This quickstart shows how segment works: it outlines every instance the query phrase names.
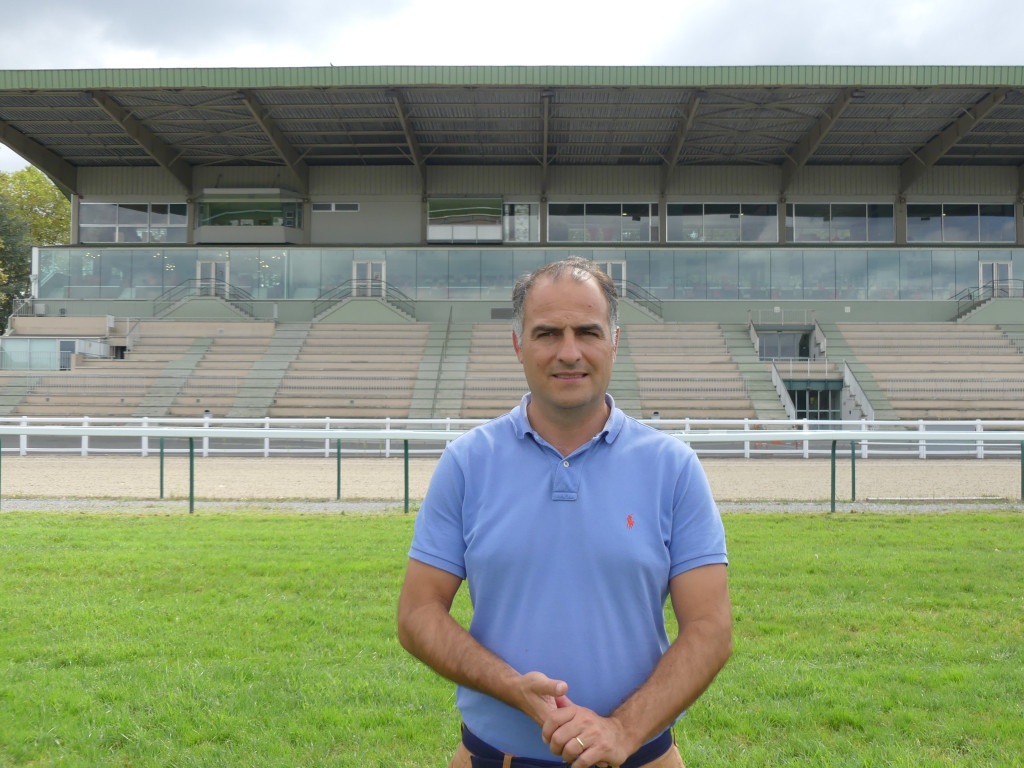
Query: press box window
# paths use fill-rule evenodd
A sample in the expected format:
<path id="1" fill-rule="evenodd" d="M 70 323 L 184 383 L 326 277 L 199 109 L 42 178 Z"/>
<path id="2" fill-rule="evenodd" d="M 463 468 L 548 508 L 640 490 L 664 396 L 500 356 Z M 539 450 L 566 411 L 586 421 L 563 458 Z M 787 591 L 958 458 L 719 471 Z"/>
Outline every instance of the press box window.
<path id="1" fill-rule="evenodd" d="M 312 203 L 312 210 L 314 213 L 323 212 L 346 213 L 357 213 L 360 209 L 360 203 Z"/>
<path id="2" fill-rule="evenodd" d="M 81 202 L 79 209 L 79 242 L 86 243 L 182 243 L 187 242 L 187 203 L 91 203 Z"/>

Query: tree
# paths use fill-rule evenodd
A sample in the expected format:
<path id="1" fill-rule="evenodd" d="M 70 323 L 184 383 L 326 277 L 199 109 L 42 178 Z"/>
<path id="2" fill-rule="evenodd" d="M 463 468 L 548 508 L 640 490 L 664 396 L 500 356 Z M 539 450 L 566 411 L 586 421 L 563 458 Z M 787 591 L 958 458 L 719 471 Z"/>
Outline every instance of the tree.
<path id="1" fill-rule="evenodd" d="M 0 199 L 8 203 L 14 216 L 24 222 L 28 228 L 28 237 L 31 245 L 39 246 L 68 244 L 70 237 L 70 204 L 66 196 L 37 168 L 30 166 L 11 173 L 0 172 Z"/>
<path id="2" fill-rule="evenodd" d="M 31 247 L 63 244 L 69 242 L 70 228 L 70 203 L 60 190 L 39 170 L 31 166 L 12 173 L 0 172 L 0 327 L 4 327 L 17 299 L 28 295 L 31 269 Z"/>

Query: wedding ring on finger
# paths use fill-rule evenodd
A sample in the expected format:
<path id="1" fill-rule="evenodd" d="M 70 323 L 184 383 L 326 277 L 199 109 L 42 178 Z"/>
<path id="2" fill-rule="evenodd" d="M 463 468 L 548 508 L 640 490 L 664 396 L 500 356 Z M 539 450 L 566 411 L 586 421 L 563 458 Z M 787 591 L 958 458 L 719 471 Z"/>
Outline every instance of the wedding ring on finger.
<path id="1" fill-rule="evenodd" d="M 581 749 L 581 752 L 586 749 L 585 745 L 579 737 L 580 736 L 575 736 L 575 740 L 579 745 Z"/>

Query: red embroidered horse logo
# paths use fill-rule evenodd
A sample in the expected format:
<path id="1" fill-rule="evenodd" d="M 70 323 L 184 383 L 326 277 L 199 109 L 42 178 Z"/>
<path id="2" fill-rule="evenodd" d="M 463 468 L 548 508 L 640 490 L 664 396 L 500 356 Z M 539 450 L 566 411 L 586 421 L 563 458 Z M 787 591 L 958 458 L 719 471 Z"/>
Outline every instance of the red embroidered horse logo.
<path id="1" fill-rule="evenodd" d="M 634 527 L 635 523 L 633 516 L 630 514 L 631 515 L 627 515 L 626 523 L 628 529 L 632 529 Z"/>

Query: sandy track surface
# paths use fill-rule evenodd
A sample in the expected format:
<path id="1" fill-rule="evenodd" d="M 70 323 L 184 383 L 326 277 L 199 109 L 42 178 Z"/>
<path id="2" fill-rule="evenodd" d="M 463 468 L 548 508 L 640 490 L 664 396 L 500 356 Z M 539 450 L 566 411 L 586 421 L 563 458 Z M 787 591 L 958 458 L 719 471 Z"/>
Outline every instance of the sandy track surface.
<path id="1" fill-rule="evenodd" d="M 158 457 L 5 456 L 0 465 L 0 495 L 5 500 L 15 498 L 103 498 L 151 500 L 160 498 L 160 462 Z M 951 460 L 868 459 L 856 461 L 856 495 L 858 500 L 1021 500 L 1021 465 L 1018 459 Z M 224 500 L 293 500 L 334 501 L 337 493 L 337 464 L 334 458 L 251 458 L 215 457 L 195 459 L 195 499 Z M 828 501 L 830 497 L 830 462 L 826 459 L 708 459 L 703 462 L 716 498 L 722 502 L 765 501 Z M 343 459 L 341 466 L 341 499 L 402 501 L 404 490 L 404 461 L 397 459 Z M 164 499 L 189 498 L 189 467 L 187 458 L 175 457 L 164 460 Z M 410 497 L 416 501 L 424 496 L 436 459 L 412 458 L 409 467 Z M 851 468 L 848 458 L 837 461 L 837 501 L 849 501 L 851 493 Z"/>

